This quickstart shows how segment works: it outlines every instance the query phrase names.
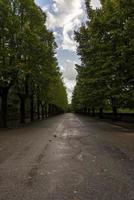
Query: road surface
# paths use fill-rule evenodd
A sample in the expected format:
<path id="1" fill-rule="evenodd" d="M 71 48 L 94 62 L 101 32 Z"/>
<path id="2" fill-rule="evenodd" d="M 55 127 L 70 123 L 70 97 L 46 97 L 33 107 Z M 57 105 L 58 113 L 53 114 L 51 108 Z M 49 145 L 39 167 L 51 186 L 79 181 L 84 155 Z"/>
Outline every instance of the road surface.
<path id="1" fill-rule="evenodd" d="M 134 131 L 112 124 L 87 117 L 73 114 L 64 114 L 39 122 L 33 124 L 27 127 L 13 130 L 0 131 L 0 200 L 133 200 L 134 198 Z"/>

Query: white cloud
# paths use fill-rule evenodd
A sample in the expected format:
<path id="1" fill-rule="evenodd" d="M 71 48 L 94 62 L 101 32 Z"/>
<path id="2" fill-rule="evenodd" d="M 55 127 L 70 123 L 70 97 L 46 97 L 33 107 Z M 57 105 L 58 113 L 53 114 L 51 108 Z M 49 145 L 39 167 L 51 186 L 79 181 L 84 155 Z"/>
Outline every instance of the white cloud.
<path id="1" fill-rule="evenodd" d="M 80 27 L 81 23 L 85 16 L 84 5 L 84 0 L 68 0 L 70 1 L 64 0 L 53 0 L 53 2 L 50 9 L 47 9 L 48 16 L 47 21 L 47 27 L 50 29 L 61 28 L 62 30 L 61 36 L 62 40 L 61 45 L 60 43 L 61 48 L 75 51 L 76 49 L 76 42 L 75 42 L 73 37 L 74 35 L 74 30 Z M 42 9 L 46 10 L 46 7 Z"/>
<path id="2" fill-rule="evenodd" d="M 75 61 L 67 60 L 65 63 L 64 67 L 62 69 L 63 77 L 68 80 L 73 81 L 76 77 L 77 73 L 75 69 L 75 66 L 76 62 Z"/>
<path id="3" fill-rule="evenodd" d="M 85 0 L 50 0 L 53 2 L 48 6 L 43 8 L 43 10 L 47 12 L 47 27 L 52 30 L 54 31 L 54 35 L 55 35 L 58 46 L 58 49 L 63 50 L 74 51 L 75 53 L 77 44 L 74 39 L 74 30 L 77 30 L 86 19 L 86 17 Z M 64 65 L 60 67 L 63 74 L 64 81 L 67 88 L 67 90 L 69 101 L 71 101 L 71 98 L 74 87 L 76 83 L 76 77 L 77 73 L 75 69 L 75 63 L 72 57 L 72 60 L 65 60 Z M 99 0 L 92 0 L 91 3 L 92 7 L 95 8 L 100 6 L 100 4 Z"/>
<path id="4" fill-rule="evenodd" d="M 81 25 L 82 22 L 85 21 L 86 17 L 85 0 L 52 0 L 52 5 L 51 3 L 50 7 L 44 7 L 43 10 L 47 11 L 47 16 L 48 14 L 47 21 L 47 27 L 50 29 L 55 30 L 55 28 L 61 28 L 62 30 L 61 35 L 60 35 L 62 39 L 61 44 L 59 44 L 60 48 L 66 49 L 74 51 L 76 50 L 76 43 L 74 40 L 74 30 L 78 29 Z M 95 8 L 100 6 L 100 1 L 98 0 L 92 0 L 91 3 L 94 9 Z"/>
<path id="5" fill-rule="evenodd" d="M 93 0 L 91 1 L 91 5 L 95 10 L 96 7 L 100 7 L 100 0 Z"/>
<path id="6" fill-rule="evenodd" d="M 71 98 L 74 87 L 76 83 L 76 79 L 77 73 L 75 69 L 75 65 L 76 63 L 75 61 L 67 60 L 64 65 L 65 66 L 62 66 L 60 67 L 63 75 L 64 82 L 66 86 L 68 95 L 69 101 L 71 101 Z"/>

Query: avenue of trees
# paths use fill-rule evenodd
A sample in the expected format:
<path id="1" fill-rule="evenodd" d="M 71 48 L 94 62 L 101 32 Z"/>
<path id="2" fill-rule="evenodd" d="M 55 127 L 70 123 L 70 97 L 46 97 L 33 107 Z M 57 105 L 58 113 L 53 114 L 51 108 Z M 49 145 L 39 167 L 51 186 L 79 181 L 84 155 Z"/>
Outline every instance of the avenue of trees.
<path id="1" fill-rule="evenodd" d="M 53 33 L 47 30 L 45 23 L 46 23 L 46 16 L 44 12 L 34 3 L 34 0 L 0 0 L 0 126 L 5 127 L 9 118 L 17 120 L 19 118 L 21 123 L 25 123 L 26 118 L 29 117 L 33 122 L 34 118 L 38 119 L 42 118 L 46 117 L 50 114 L 60 112 L 66 110 L 67 106 L 67 96 L 65 87 L 62 80 L 62 75 L 59 70 L 57 61 L 55 56 L 55 52 L 56 46 L 54 38 Z"/>
<path id="2" fill-rule="evenodd" d="M 90 113 L 91 111 L 94 116 L 96 111 L 100 113 L 100 117 L 103 117 L 103 112 L 107 110 L 111 110 L 116 118 L 117 114 L 120 109 L 124 109 L 134 110 L 134 0 L 101 0 L 101 7 L 95 10 L 94 11 L 90 5 L 90 0 L 86 0 L 87 15 L 88 19 L 87 24 L 82 26 L 79 31 L 75 32 L 75 39 L 78 43 L 77 52 L 81 59 L 81 65 L 77 65 L 76 68 L 78 73 L 76 86 L 74 90 L 72 102 L 73 109 L 78 112 Z"/>

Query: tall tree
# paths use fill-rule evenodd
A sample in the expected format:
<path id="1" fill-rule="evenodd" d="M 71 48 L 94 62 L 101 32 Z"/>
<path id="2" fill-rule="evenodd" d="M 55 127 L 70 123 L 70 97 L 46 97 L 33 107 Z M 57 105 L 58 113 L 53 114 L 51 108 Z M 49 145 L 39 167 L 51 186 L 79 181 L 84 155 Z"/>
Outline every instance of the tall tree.
<path id="1" fill-rule="evenodd" d="M 18 31 L 19 27 L 19 22 L 18 18 L 15 14 L 15 6 L 14 1 L 5 0 L 1 0 L 0 3 L 0 94 L 1 104 L 0 108 L 1 112 L 1 126 L 6 126 L 7 116 L 7 98 L 9 90 L 14 83 L 16 79 L 18 70 L 17 67 L 18 62 L 17 55 L 17 49 L 16 42 L 17 44 L 16 37 L 16 32 Z"/>
<path id="2" fill-rule="evenodd" d="M 87 11 L 88 21 L 86 25 L 81 27 L 79 31 L 75 33 L 75 38 L 79 45 L 77 51 L 81 58 L 82 63 L 80 68 L 84 68 L 85 72 L 83 76 L 83 87 L 79 89 L 79 93 L 83 93 L 83 88 L 85 88 L 86 95 L 82 95 L 84 99 L 91 108 L 95 107 L 100 110 L 100 116 L 102 116 L 102 112 L 106 105 L 110 104 L 114 114 L 115 120 L 117 117 L 117 109 L 125 107 L 123 106 L 129 107 L 129 102 L 131 102 L 131 107 L 134 106 L 133 96 L 132 93 L 134 85 L 134 74 L 133 61 L 134 63 L 133 52 L 134 49 L 132 44 L 133 38 L 133 11 L 133 2 L 129 0 L 129 4 L 123 1 L 109 0 L 101 1 L 102 6 L 99 9 L 93 10 L 90 5 L 90 1 L 86 0 Z M 78 70 L 78 76 L 77 85 L 81 84 L 81 80 L 82 79 L 78 78 L 82 76 L 83 70 Z M 75 90 L 73 100 L 77 105 L 77 101 L 75 97 Z"/>
<path id="3" fill-rule="evenodd" d="M 42 118 L 44 118 L 44 109 L 48 112 L 49 104 L 53 103 L 55 105 L 56 109 L 60 108 L 64 111 L 64 108 L 67 103 L 67 98 L 65 88 L 58 68 L 58 64 L 55 56 L 55 52 L 56 46 L 55 39 L 52 32 L 48 31 L 46 27 L 46 14 L 35 4 L 33 0 L 0 0 L 0 112 L 0 118 L 1 126 L 6 126 L 7 116 L 7 108 L 8 92 L 12 86 L 11 92 L 14 96 L 19 98 L 20 116 L 20 122 L 25 124 L 26 112 L 30 110 L 30 117 L 33 122 L 36 111 L 39 119 L 40 117 L 40 108 L 42 108 Z"/>

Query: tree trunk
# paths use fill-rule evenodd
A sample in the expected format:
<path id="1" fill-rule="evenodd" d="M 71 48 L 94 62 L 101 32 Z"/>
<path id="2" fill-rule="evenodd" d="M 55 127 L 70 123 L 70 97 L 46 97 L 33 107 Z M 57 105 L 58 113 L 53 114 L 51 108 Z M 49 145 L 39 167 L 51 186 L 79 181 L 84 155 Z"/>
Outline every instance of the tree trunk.
<path id="1" fill-rule="evenodd" d="M 7 127 L 7 99 L 9 88 L 1 88 L 0 90 L 1 90 L 0 94 L 1 92 L 1 125 L 3 128 Z"/>
<path id="2" fill-rule="evenodd" d="M 117 113 L 117 107 L 115 105 L 113 108 L 113 116 L 115 121 L 117 121 L 118 118 Z"/>
<path id="3" fill-rule="evenodd" d="M 57 114 L 56 113 L 56 108 L 54 104 L 53 106 L 53 115 Z"/>
<path id="4" fill-rule="evenodd" d="M 103 113 L 103 108 L 100 108 L 99 115 L 100 119 L 103 119 L 104 118 Z"/>
<path id="5" fill-rule="evenodd" d="M 39 121 L 40 117 L 40 102 L 38 98 L 37 100 L 37 118 Z"/>
<path id="6" fill-rule="evenodd" d="M 41 107 L 42 111 L 41 109 L 42 113 L 42 119 L 44 119 L 44 105 L 42 105 Z"/>
<path id="7" fill-rule="evenodd" d="M 23 124 L 25 123 L 25 97 L 24 96 L 20 96 L 20 123 Z"/>
<path id="8" fill-rule="evenodd" d="M 54 115 L 54 107 L 52 103 L 51 106 L 51 114 Z"/>
<path id="9" fill-rule="evenodd" d="M 88 109 L 88 115 L 92 114 L 91 113 L 91 109 L 89 107 Z"/>
<path id="10" fill-rule="evenodd" d="M 50 116 L 54 114 L 53 111 L 53 105 L 51 104 L 49 104 L 48 111 L 48 113 Z"/>
<path id="11" fill-rule="evenodd" d="M 34 99 L 33 95 L 31 95 L 30 100 L 30 114 L 31 122 L 34 121 Z"/>
<path id="12" fill-rule="evenodd" d="M 117 120 L 117 106 L 116 99 L 112 97 L 111 98 L 112 106 L 113 114 L 113 118 L 116 122 Z"/>
<path id="13" fill-rule="evenodd" d="M 87 114 L 87 108 L 85 106 L 84 110 L 84 114 Z"/>
<path id="14" fill-rule="evenodd" d="M 92 116 L 95 117 L 95 109 L 96 108 L 92 107 Z"/>
<path id="15" fill-rule="evenodd" d="M 49 106 L 45 105 L 45 117 L 48 118 L 48 107 Z"/>

